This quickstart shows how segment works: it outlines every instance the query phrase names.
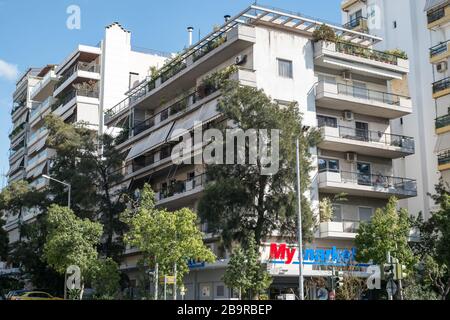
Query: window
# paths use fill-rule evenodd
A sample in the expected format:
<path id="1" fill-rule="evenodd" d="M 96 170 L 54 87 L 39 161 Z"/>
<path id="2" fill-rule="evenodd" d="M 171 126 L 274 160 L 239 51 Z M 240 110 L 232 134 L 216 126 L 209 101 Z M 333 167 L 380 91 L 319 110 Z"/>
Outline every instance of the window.
<path id="1" fill-rule="evenodd" d="M 362 9 L 359 10 L 354 13 L 350 15 L 350 20 L 351 22 L 356 20 L 362 17 Z"/>
<path id="2" fill-rule="evenodd" d="M 326 159 L 320 158 L 319 161 L 319 172 L 327 172 L 325 171 L 332 172 L 339 172 L 339 160 L 331 159 Z"/>
<path id="3" fill-rule="evenodd" d="M 358 162 L 357 164 L 358 178 L 358 184 L 370 186 L 372 184 L 371 173 L 371 164 Z"/>
<path id="4" fill-rule="evenodd" d="M 136 87 L 139 83 L 139 74 L 137 73 L 130 72 L 129 75 L 129 89 L 132 89 Z"/>
<path id="5" fill-rule="evenodd" d="M 217 285 L 216 290 L 216 297 L 224 297 L 225 295 L 225 290 L 224 285 Z"/>
<path id="6" fill-rule="evenodd" d="M 337 128 L 337 118 L 326 116 L 318 115 L 317 118 L 319 127 L 330 127 Z"/>
<path id="7" fill-rule="evenodd" d="M 335 222 L 342 222 L 342 206 L 337 204 L 333 204 L 333 216 L 332 221 Z"/>
<path id="8" fill-rule="evenodd" d="M 355 122 L 356 132 L 356 136 L 360 139 L 358 140 L 367 141 L 369 140 L 369 132 L 368 123 L 360 122 Z"/>
<path id="9" fill-rule="evenodd" d="M 372 208 L 362 207 L 360 207 L 358 208 L 359 216 L 360 221 L 367 222 L 368 222 L 371 220 L 373 211 Z"/>
<path id="10" fill-rule="evenodd" d="M 366 84 L 362 82 L 358 82 L 354 81 L 353 84 L 353 91 L 354 97 L 364 99 L 368 99 L 368 93 L 367 86 Z"/>
<path id="11" fill-rule="evenodd" d="M 279 75 L 280 77 L 289 78 L 293 79 L 293 66 L 292 61 L 281 59 L 277 59 L 278 61 L 278 67 Z"/>

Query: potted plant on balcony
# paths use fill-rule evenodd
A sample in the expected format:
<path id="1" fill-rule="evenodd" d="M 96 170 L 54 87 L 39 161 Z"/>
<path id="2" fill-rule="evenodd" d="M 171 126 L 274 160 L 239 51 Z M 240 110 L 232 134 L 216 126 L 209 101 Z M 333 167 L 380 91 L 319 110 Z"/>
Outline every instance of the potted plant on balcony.
<path id="1" fill-rule="evenodd" d="M 337 38 L 335 31 L 329 26 L 325 24 L 322 24 L 319 28 L 315 29 L 312 36 L 313 36 L 313 41 L 316 42 L 322 41 L 329 42 L 336 42 Z"/>

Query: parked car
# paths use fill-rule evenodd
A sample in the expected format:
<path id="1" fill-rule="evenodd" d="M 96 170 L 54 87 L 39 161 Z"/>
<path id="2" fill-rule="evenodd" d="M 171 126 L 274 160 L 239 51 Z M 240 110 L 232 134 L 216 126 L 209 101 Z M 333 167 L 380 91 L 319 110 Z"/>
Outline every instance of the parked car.
<path id="1" fill-rule="evenodd" d="M 63 300 L 63 299 L 56 297 L 53 296 L 45 292 L 37 291 L 27 291 L 20 293 L 11 296 L 10 300 Z"/>
<path id="2" fill-rule="evenodd" d="M 19 296 L 25 293 L 31 291 L 29 290 L 13 290 L 15 291 L 11 291 L 7 293 L 5 297 L 7 301 L 8 300 L 12 300 L 12 296 L 13 297 Z"/>

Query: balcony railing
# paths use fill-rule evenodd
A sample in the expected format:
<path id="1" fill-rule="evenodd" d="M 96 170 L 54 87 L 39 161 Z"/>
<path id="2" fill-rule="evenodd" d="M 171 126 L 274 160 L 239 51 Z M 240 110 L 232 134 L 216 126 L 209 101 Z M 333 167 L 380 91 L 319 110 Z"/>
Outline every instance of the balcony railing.
<path id="1" fill-rule="evenodd" d="M 42 102 L 37 104 L 38 105 L 34 105 L 32 109 L 30 114 L 30 118 L 32 118 L 37 114 L 39 113 L 49 105 L 53 99 L 53 96 L 50 96 Z"/>
<path id="2" fill-rule="evenodd" d="M 441 7 L 441 8 L 436 9 L 427 13 L 427 18 L 428 24 L 430 24 L 441 19 L 445 16 L 445 7 Z"/>
<path id="3" fill-rule="evenodd" d="M 446 150 L 438 155 L 438 162 L 439 166 L 445 165 L 450 163 L 450 150 Z"/>
<path id="4" fill-rule="evenodd" d="M 89 90 L 72 90 L 66 95 L 57 103 L 52 105 L 52 112 L 60 107 L 65 105 L 73 99 L 78 96 L 88 97 L 93 98 L 99 98 L 99 92 L 94 90 L 95 91 Z"/>
<path id="5" fill-rule="evenodd" d="M 436 119 L 436 129 L 444 128 L 445 127 L 450 126 L 450 114 L 446 114 L 448 115 L 445 115 Z"/>
<path id="6" fill-rule="evenodd" d="M 392 105 L 400 106 L 400 98 L 405 98 L 409 99 L 409 97 L 373 90 L 352 86 L 345 84 L 337 83 L 338 94 L 348 95 L 357 98 L 376 101 Z"/>
<path id="7" fill-rule="evenodd" d="M 202 46 L 195 52 L 193 56 L 193 60 L 194 62 L 198 60 L 213 50 L 225 43 L 227 39 L 223 34 L 222 34 L 211 40 Z"/>
<path id="8" fill-rule="evenodd" d="M 339 138 L 354 140 L 364 142 L 376 143 L 380 143 L 389 146 L 397 147 L 402 149 L 406 151 L 414 153 L 415 147 L 414 138 L 400 135 L 391 134 L 379 131 L 372 131 L 341 126 L 338 126 L 339 134 Z"/>
<path id="9" fill-rule="evenodd" d="M 352 30 L 360 26 L 364 27 L 364 25 L 367 25 L 367 18 L 365 17 L 359 17 L 357 18 L 356 18 L 343 25 L 343 28 Z"/>
<path id="10" fill-rule="evenodd" d="M 345 183 L 352 183 L 361 186 L 367 186 L 377 188 L 382 188 L 392 190 L 400 194 L 405 193 L 417 193 L 417 185 L 416 180 L 382 175 L 380 174 L 370 174 L 354 172 L 342 171 L 337 172 L 332 170 L 325 169 L 320 171 L 320 173 L 339 173 L 340 177 L 340 182 Z"/>
<path id="11" fill-rule="evenodd" d="M 448 44 L 449 40 L 446 41 L 441 43 L 437 45 L 430 48 L 430 56 L 431 58 L 447 51 L 448 49 Z"/>
<path id="12" fill-rule="evenodd" d="M 24 102 L 20 103 L 15 103 L 13 106 L 13 107 L 11 111 L 11 115 L 12 115 L 20 109 L 24 107 L 25 107 L 26 103 Z"/>
<path id="13" fill-rule="evenodd" d="M 88 63 L 84 62 L 79 62 L 76 64 L 67 71 L 63 75 L 58 82 L 55 87 L 55 91 L 58 88 L 77 71 L 85 71 L 89 72 L 98 73 L 100 72 L 100 66 L 97 64 Z"/>
<path id="14" fill-rule="evenodd" d="M 160 190 L 157 195 L 157 199 L 158 201 L 166 199 L 174 196 L 178 194 L 182 194 L 188 192 L 197 188 L 205 185 L 208 181 L 206 174 L 202 174 L 183 181 L 176 181 L 169 183 L 167 187 Z"/>
<path id="15" fill-rule="evenodd" d="M 26 124 L 26 122 L 23 122 L 12 131 L 9 136 L 10 139 L 14 139 L 17 136 L 22 132 L 24 131 Z"/>
<path id="16" fill-rule="evenodd" d="M 433 83 L 433 94 L 437 93 L 439 92 L 450 88 L 450 77 L 448 77 L 446 78 L 441 80 Z"/>
<path id="17" fill-rule="evenodd" d="M 402 57 L 393 54 L 375 50 L 359 46 L 350 43 L 340 42 L 336 42 L 336 51 L 342 53 L 364 58 L 377 61 L 395 65 L 398 65 L 398 59 Z"/>

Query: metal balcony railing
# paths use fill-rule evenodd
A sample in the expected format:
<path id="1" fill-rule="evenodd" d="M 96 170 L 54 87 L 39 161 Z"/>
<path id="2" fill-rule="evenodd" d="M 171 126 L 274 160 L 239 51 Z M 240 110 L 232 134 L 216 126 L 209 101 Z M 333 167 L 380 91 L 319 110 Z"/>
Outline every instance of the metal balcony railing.
<path id="1" fill-rule="evenodd" d="M 396 65 L 398 65 L 398 59 L 402 57 L 393 54 L 375 50 L 355 45 L 350 43 L 344 42 L 336 42 L 336 51 L 342 53 L 364 58 L 372 60 L 386 63 Z"/>
<path id="2" fill-rule="evenodd" d="M 450 162 L 450 150 L 446 150 L 438 155 L 438 162 L 439 166 L 449 164 Z"/>
<path id="3" fill-rule="evenodd" d="M 450 125 L 450 114 L 446 114 L 448 115 L 445 115 L 436 119 L 436 129 L 439 129 Z"/>
<path id="4" fill-rule="evenodd" d="M 343 25 L 343 28 L 352 30 L 360 26 L 361 26 L 367 22 L 367 18 L 365 17 L 360 17 L 356 18 Z"/>
<path id="5" fill-rule="evenodd" d="M 449 40 L 447 40 L 447 41 L 439 43 L 439 44 L 430 48 L 430 56 L 431 58 L 447 51 L 448 49 L 448 44 Z"/>
<path id="6" fill-rule="evenodd" d="M 76 72 L 80 70 L 81 71 L 86 71 L 95 73 L 99 73 L 100 71 L 100 66 L 97 64 L 88 63 L 84 62 L 78 62 L 72 67 L 64 73 L 64 75 L 60 78 L 58 82 L 55 86 L 55 90 L 58 88 L 69 78 Z"/>
<path id="7" fill-rule="evenodd" d="M 437 93 L 439 92 L 447 89 L 450 88 L 450 77 L 448 77 L 446 78 L 433 83 L 432 85 L 433 89 L 433 93 Z"/>
<path id="8" fill-rule="evenodd" d="M 340 138 L 373 143 L 378 143 L 383 144 L 389 146 L 398 147 L 408 152 L 414 153 L 415 149 L 415 145 L 414 138 L 400 135 L 391 134 L 379 131 L 373 131 L 353 128 L 341 126 L 337 126 L 339 133 Z"/>
<path id="9" fill-rule="evenodd" d="M 201 174 L 189 179 L 182 181 L 175 181 L 169 182 L 167 187 L 160 189 L 159 194 L 159 198 L 157 198 L 158 201 L 163 200 L 169 198 L 178 194 L 182 194 L 204 185 L 208 182 L 207 175 L 205 174 Z"/>
<path id="10" fill-rule="evenodd" d="M 392 105 L 400 106 L 400 98 L 410 99 L 409 97 L 373 90 L 353 86 L 345 84 L 337 83 L 338 94 L 348 95 L 357 98 L 376 101 Z"/>
<path id="11" fill-rule="evenodd" d="M 441 19 L 445 16 L 445 7 L 442 7 L 431 11 L 427 13 L 427 18 L 428 24 L 430 24 Z"/>
<path id="12" fill-rule="evenodd" d="M 94 91 L 90 90 L 71 90 L 70 92 L 61 99 L 60 98 L 59 104 L 54 104 L 52 107 L 52 112 L 60 107 L 65 105 L 69 102 L 74 98 L 78 96 L 88 97 L 95 98 L 99 98 L 99 92 L 95 90 Z"/>
<path id="13" fill-rule="evenodd" d="M 14 103 L 13 107 L 11 111 L 11 115 L 15 115 L 13 114 L 15 113 L 20 109 L 26 106 L 26 102 L 22 102 L 20 103 Z"/>
<path id="14" fill-rule="evenodd" d="M 405 193 L 417 193 L 417 184 L 416 180 L 403 178 L 398 177 L 386 176 L 379 174 L 370 174 L 354 172 L 343 171 L 339 171 L 340 177 L 340 182 L 347 183 L 351 183 L 356 184 L 362 186 L 367 186 L 377 188 L 383 188 L 387 189 L 392 190 L 396 193 L 400 194 Z M 320 171 L 320 173 L 326 172 L 337 173 L 334 171 L 326 169 Z"/>

